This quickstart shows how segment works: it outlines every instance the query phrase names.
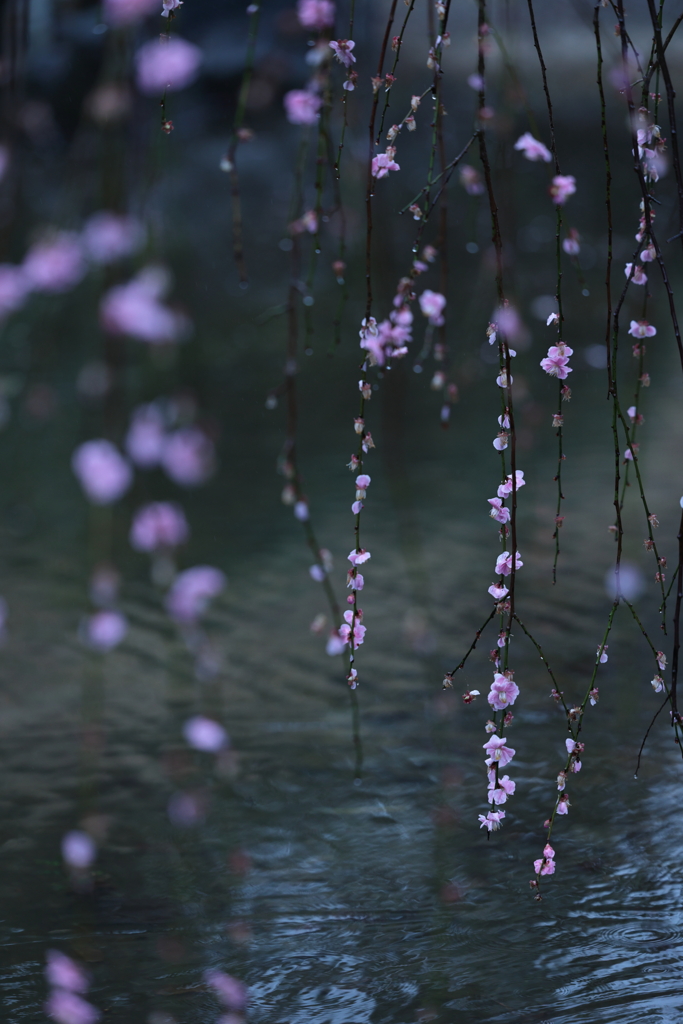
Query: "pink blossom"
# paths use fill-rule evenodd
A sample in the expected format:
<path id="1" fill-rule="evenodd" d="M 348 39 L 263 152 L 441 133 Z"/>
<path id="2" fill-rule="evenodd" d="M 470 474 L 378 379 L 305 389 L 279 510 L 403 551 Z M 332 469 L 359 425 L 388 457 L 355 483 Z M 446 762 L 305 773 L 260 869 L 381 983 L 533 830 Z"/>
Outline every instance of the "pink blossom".
<path id="1" fill-rule="evenodd" d="M 357 572 L 354 576 L 349 571 L 348 578 L 347 587 L 350 587 L 354 591 L 361 591 L 364 587 L 364 579 L 363 575 Z"/>
<path id="2" fill-rule="evenodd" d="M 48 983 L 52 986 L 74 992 L 87 992 L 89 985 L 88 978 L 83 968 L 68 956 L 56 950 L 48 950 L 46 954 L 46 967 L 45 972 Z"/>
<path id="3" fill-rule="evenodd" d="M 499 387 L 503 388 L 507 388 L 512 385 L 514 379 L 510 374 L 510 377 L 505 369 L 496 377 L 496 383 Z"/>
<path id="4" fill-rule="evenodd" d="M 540 873 L 542 875 L 551 875 L 555 873 L 555 863 L 553 858 L 544 858 L 542 859 L 538 859 L 534 861 L 534 871 L 537 876 Z"/>
<path id="5" fill-rule="evenodd" d="M 190 426 L 175 431 L 166 436 L 161 455 L 161 465 L 168 476 L 176 483 L 185 487 L 199 486 L 207 481 L 215 470 L 215 449 L 212 441 L 205 433 L 196 427 Z"/>
<path id="6" fill-rule="evenodd" d="M 243 1010 L 249 999 L 248 988 L 241 981 L 221 971 L 215 969 L 205 972 L 204 977 L 205 981 L 214 991 L 218 999 L 231 1010 Z"/>
<path id="7" fill-rule="evenodd" d="M 128 631 L 128 621 L 120 612 L 104 609 L 93 614 L 87 619 L 85 635 L 87 640 L 92 647 L 102 652 L 110 650 L 117 646 L 125 637 Z"/>
<path id="8" fill-rule="evenodd" d="M 359 474 L 356 480 L 356 489 L 365 491 L 368 488 L 371 482 L 371 477 L 366 474 Z M 361 495 L 356 495 L 360 497 L 365 497 L 365 494 Z"/>
<path id="9" fill-rule="evenodd" d="M 358 515 L 364 506 L 361 500 L 357 500 L 352 503 L 351 509 L 354 515 Z"/>
<path id="10" fill-rule="evenodd" d="M 664 682 L 662 677 L 656 674 L 652 680 L 651 679 L 651 684 L 655 692 L 661 692 L 664 687 Z"/>
<path id="11" fill-rule="evenodd" d="M 362 564 L 371 558 L 371 554 L 364 549 L 357 551 L 354 549 L 349 553 L 348 558 L 349 562 L 354 566 Z"/>
<path id="12" fill-rule="evenodd" d="M 508 588 L 502 585 L 497 584 L 493 583 L 488 589 L 488 593 L 496 600 L 501 600 L 506 597 L 509 592 Z"/>
<path id="13" fill-rule="evenodd" d="M 565 379 L 572 370 L 568 365 L 569 357 L 573 354 L 573 350 L 568 346 L 562 343 L 556 346 L 550 346 L 548 350 L 547 357 L 540 361 L 540 365 L 549 375 L 557 377 L 559 379 Z"/>
<path id="14" fill-rule="evenodd" d="M 526 132 L 518 139 L 514 145 L 514 149 L 522 152 L 526 159 L 533 161 L 538 161 L 551 162 L 552 158 L 551 153 L 543 143 L 534 138 L 531 133 Z"/>
<path id="15" fill-rule="evenodd" d="M 663 651 L 657 651 L 656 658 L 658 666 L 661 671 L 665 671 L 667 664 L 667 658 Z M 683 508 L 683 501 L 682 506 Z"/>
<path id="16" fill-rule="evenodd" d="M 308 125 L 316 123 L 319 116 L 319 111 L 322 104 L 321 98 L 311 91 L 299 90 L 292 90 L 286 93 L 283 100 L 287 118 L 291 124 Z"/>
<path id="17" fill-rule="evenodd" d="M 489 756 L 486 762 L 487 764 L 498 763 L 500 767 L 504 767 L 511 761 L 515 754 L 515 749 L 507 747 L 505 738 L 493 734 L 488 741 L 483 746 Z"/>
<path id="18" fill-rule="evenodd" d="M 100 305 L 100 319 L 105 329 L 113 334 L 122 334 L 150 344 L 162 344 L 180 341 L 189 331 L 189 323 L 186 317 L 161 304 L 161 300 L 168 287 L 168 275 L 161 268 L 147 267 L 126 284 L 113 287 L 104 296 Z"/>
<path id="19" fill-rule="evenodd" d="M 309 574 L 314 581 L 318 582 L 322 582 L 325 580 L 326 576 L 325 570 L 318 564 L 314 564 L 309 567 Z"/>
<path id="20" fill-rule="evenodd" d="M 363 643 L 366 629 L 360 622 L 358 613 L 349 610 L 344 613 L 345 623 L 339 627 L 338 634 L 341 639 L 344 643 L 348 643 L 353 633 L 353 649 Z"/>
<path id="21" fill-rule="evenodd" d="M 144 468 L 149 468 L 158 464 L 161 459 L 166 438 L 164 418 L 160 408 L 153 403 L 136 407 L 133 413 L 130 427 L 125 440 L 126 450 L 133 461 L 138 465 Z"/>
<path id="22" fill-rule="evenodd" d="M 85 442 L 74 451 L 71 462 L 73 470 L 89 500 L 95 504 L 106 505 L 118 500 L 131 486 L 133 473 L 129 464 L 110 441 L 102 439 Z"/>
<path id="23" fill-rule="evenodd" d="M 493 445 L 496 450 L 501 451 L 507 449 L 508 445 L 508 439 L 509 435 L 505 432 L 501 432 L 492 442 Z"/>
<path id="24" fill-rule="evenodd" d="M 225 729 L 218 723 L 211 719 L 198 715 L 187 720 L 183 726 L 183 734 L 188 744 L 195 749 L 207 752 L 217 752 L 229 744 L 228 736 Z"/>
<path id="25" fill-rule="evenodd" d="M 69 866 L 83 871 L 92 864 L 96 856 L 96 846 L 94 841 L 88 833 L 78 830 L 72 830 L 64 835 L 61 844 L 62 857 Z"/>
<path id="26" fill-rule="evenodd" d="M 625 276 L 630 279 L 632 284 L 639 285 L 645 285 L 648 279 L 641 265 L 636 265 L 633 271 L 633 276 L 631 276 L 633 264 L 628 262 L 625 266 Z"/>
<path id="27" fill-rule="evenodd" d="M 351 52 L 355 46 L 354 40 L 338 39 L 340 40 L 330 42 L 328 46 L 333 50 L 335 58 L 342 64 L 347 67 L 356 62 L 356 59 Z"/>
<path id="28" fill-rule="evenodd" d="M 297 16 L 302 27 L 316 31 L 320 31 L 333 26 L 335 15 L 335 4 L 330 0 L 298 0 L 297 7 Z"/>
<path id="29" fill-rule="evenodd" d="M 553 202 L 557 205 L 563 205 L 569 197 L 576 192 L 576 181 L 574 176 L 557 175 L 552 179 L 552 184 L 549 190 Z"/>
<path id="30" fill-rule="evenodd" d="M 89 1003 L 74 993 L 58 988 L 51 992 L 44 1006 L 46 1014 L 59 1024 L 94 1024 L 101 1016 L 99 1011 Z"/>
<path id="31" fill-rule="evenodd" d="M 517 784 L 506 775 L 498 779 L 496 785 L 495 775 L 495 771 L 490 771 L 489 776 L 488 796 L 490 800 L 497 805 L 503 804 L 507 801 L 507 797 L 514 794 Z"/>
<path id="32" fill-rule="evenodd" d="M 169 18 L 172 12 L 179 9 L 179 7 L 183 5 L 184 0 L 162 0 L 162 6 L 161 17 Z"/>
<path id="33" fill-rule="evenodd" d="M 567 753 L 572 754 L 576 748 L 577 744 L 575 740 L 571 738 L 565 738 L 565 744 Z"/>
<path id="34" fill-rule="evenodd" d="M 496 710 L 503 710 L 515 703 L 520 691 L 518 686 L 510 679 L 500 673 L 495 673 L 493 682 L 487 699 L 489 704 Z"/>
<path id="35" fill-rule="evenodd" d="M 634 337 L 638 338 L 651 337 L 657 335 L 657 329 L 645 320 L 638 321 L 632 320 L 630 323 L 630 328 L 628 333 Z"/>
<path id="36" fill-rule="evenodd" d="M 562 793 L 562 794 L 559 798 L 557 805 L 557 813 L 561 815 L 565 815 L 568 813 L 568 809 L 571 805 L 568 797 L 566 793 Z"/>
<path id="37" fill-rule="evenodd" d="M 653 262 L 657 259 L 657 255 L 655 247 L 651 242 L 643 251 L 642 250 L 640 256 L 642 262 Z"/>
<path id="38" fill-rule="evenodd" d="M 166 502 L 155 502 L 144 506 L 135 513 L 129 535 L 130 543 L 135 550 L 151 552 L 163 548 L 173 548 L 185 542 L 189 535 L 189 527 L 183 511 L 178 505 Z"/>
<path id="39" fill-rule="evenodd" d="M 419 296 L 419 303 L 421 311 L 428 319 L 431 325 L 441 326 L 444 322 L 442 314 L 447 301 L 443 294 L 427 289 Z"/>
<path id="40" fill-rule="evenodd" d="M 58 232 L 36 243 L 29 249 L 22 266 L 22 271 L 29 288 L 41 292 L 58 293 L 65 292 L 79 283 L 87 271 L 80 240 L 76 234 L 69 232 Z"/>
<path id="41" fill-rule="evenodd" d="M 599 658 L 599 662 L 605 664 L 608 660 L 608 654 L 607 656 L 608 645 L 606 644 L 598 648 L 595 656 Z"/>
<path id="42" fill-rule="evenodd" d="M 400 166 L 393 159 L 396 151 L 394 146 L 388 146 L 384 154 L 379 154 L 373 158 L 371 169 L 372 176 L 378 179 L 388 176 L 390 171 L 396 171 L 400 170 Z"/>
<path id="43" fill-rule="evenodd" d="M 499 498 L 506 498 L 511 494 L 513 489 L 512 484 L 512 475 L 510 474 L 506 477 L 506 481 L 499 486 L 497 492 Z M 524 471 L 516 470 L 515 477 L 515 490 L 518 491 L 521 487 L 525 486 Z"/>
<path id="44" fill-rule="evenodd" d="M 119 27 L 132 24 L 146 17 L 158 8 L 158 0 L 104 0 L 103 7 L 103 15 L 106 22 L 115 27 Z"/>
<path id="45" fill-rule="evenodd" d="M 501 827 L 501 822 L 504 817 L 505 819 L 505 811 L 489 811 L 487 815 L 479 815 L 478 819 L 480 823 L 480 827 L 485 827 L 489 832 L 499 830 Z"/>
<path id="46" fill-rule="evenodd" d="M 488 499 L 488 503 L 492 506 L 490 513 L 490 516 L 500 523 L 506 523 L 510 521 L 511 512 L 509 508 L 503 505 L 503 499 L 498 497 L 496 498 Z"/>
<path id="47" fill-rule="evenodd" d="M 196 46 L 177 36 L 168 37 L 162 36 L 143 45 L 136 53 L 137 87 L 144 95 L 160 95 L 168 91 L 181 90 L 194 82 L 198 75 L 203 52 Z"/>
<path id="48" fill-rule="evenodd" d="M 505 551 L 499 555 L 496 561 L 495 572 L 500 575 L 507 576 L 511 574 L 512 570 L 512 553 Z M 515 569 L 521 568 L 524 564 L 521 559 L 518 551 L 517 550 L 515 560 Z"/>
<path id="49" fill-rule="evenodd" d="M 226 578 L 220 570 L 210 566 L 199 565 L 186 570 L 177 576 L 165 600 L 166 607 L 172 618 L 181 623 L 190 623 L 198 619 L 207 608 L 210 600 L 222 592 L 226 583 Z"/>
<path id="50" fill-rule="evenodd" d="M 92 215 L 85 224 L 81 237 L 84 249 L 90 259 L 97 264 L 107 264 L 132 254 L 139 250 L 144 243 L 145 233 L 143 226 L 133 217 L 119 215 L 109 211 L 101 211 Z"/>
<path id="51" fill-rule="evenodd" d="M 1 264 L 0 269 L 0 319 L 17 310 L 22 306 L 30 290 L 31 286 L 24 273 L 23 268 L 8 264 Z"/>

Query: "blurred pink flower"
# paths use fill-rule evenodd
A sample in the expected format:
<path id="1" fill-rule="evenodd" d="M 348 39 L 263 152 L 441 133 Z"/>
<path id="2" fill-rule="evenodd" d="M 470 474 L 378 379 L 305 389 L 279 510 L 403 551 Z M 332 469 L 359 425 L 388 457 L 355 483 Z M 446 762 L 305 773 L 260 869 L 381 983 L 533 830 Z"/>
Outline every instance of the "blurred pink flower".
<path id="1" fill-rule="evenodd" d="M 84 260 L 80 240 L 76 233 L 58 232 L 35 243 L 29 250 L 23 262 L 22 271 L 31 290 L 58 293 L 66 291 L 78 284 L 86 273 L 86 264 Z"/>
<path id="2" fill-rule="evenodd" d="M 46 1014 L 60 1024 L 92 1024 L 101 1018 L 100 1012 L 93 1006 L 74 993 L 60 989 L 55 989 L 50 994 L 44 1006 Z"/>
<path id="3" fill-rule="evenodd" d="M 465 163 L 461 168 L 459 177 L 461 183 L 469 195 L 480 195 L 484 193 L 485 187 L 480 172 L 475 168 Z"/>
<path id="4" fill-rule="evenodd" d="M 568 175 L 556 175 L 553 179 L 549 191 L 553 202 L 557 205 L 563 205 L 569 197 L 576 192 L 576 180 L 574 176 Z"/>
<path id="5" fill-rule="evenodd" d="M 297 7 L 297 16 L 302 27 L 316 31 L 333 26 L 335 14 L 335 4 L 329 0 L 298 0 Z"/>
<path id="6" fill-rule="evenodd" d="M 633 263 L 626 263 L 624 272 L 626 277 L 630 279 L 633 284 L 638 285 L 644 285 L 648 279 L 647 275 L 641 265 L 636 265 L 633 270 Z"/>
<path id="7" fill-rule="evenodd" d="M 125 441 L 126 450 L 133 461 L 140 467 L 149 468 L 158 465 L 161 459 L 166 438 L 165 423 L 162 412 L 157 405 L 152 403 L 137 407 L 134 411 Z"/>
<path id="8" fill-rule="evenodd" d="M 428 319 L 430 324 L 440 326 L 444 323 L 442 314 L 447 301 L 443 294 L 427 289 L 419 296 L 419 303 L 421 311 Z"/>
<path id="9" fill-rule="evenodd" d="M 204 977 L 205 981 L 214 991 L 218 999 L 231 1010 L 242 1010 L 248 1002 L 248 988 L 239 980 L 221 971 L 213 969 L 205 972 Z"/>
<path id="10" fill-rule="evenodd" d="M 208 718 L 201 716 L 194 716 L 185 722 L 183 728 L 183 735 L 190 746 L 201 751 L 216 752 L 228 745 L 229 741 L 225 729 L 218 723 Z"/>
<path id="11" fill-rule="evenodd" d="M 117 611 L 105 609 L 95 613 L 87 619 L 85 633 L 88 643 L 98 650 L 103 652 L 113 649 L 123 640 L 128 630 L 128 622 L 124 615 Z"/>
<path id="12" fill-rule="evenodd" d="M 292 90 L 286 93 L 283 100 L 287 118 L 292 124 L 310 125 L 317 122 L 322 101 L 315 93 L 305 90 Z"/>
<path id="13" fill-rule="evenodd" d="M 651 337 L 656 335 L 657 329 L 645 320 L 638 321 L 632 320 L 630 323 L 630 327 L 628 333 L 634 337 L 638 338 Z"/>
<path id="14" fill-rule="evenodd" d="M 187 87 L 197 78 L 202 58 L 202 50 L 176 35 L 168 39 L 164 37 L 147 42 L 137 51 L 136 58 L 138 90 L 147 95 L 159 95 L 167 91 L 176 91 Z"/>
<path id="15" fill-rule="evenodd" d="M 339 634 L 335 629 L 330 634 L 326 646 L 326 653 L 331 656 L 342 654 L 346 647 L 346 640 L 342 640 Z"/>
<path id="16" fill-rule="evenodd" d="M 532 161 L 540 161 L 549 162 L 553 159 L 551 153 L 543 143 L 538 140 L 530 133 L 526 132 L 518 139 L 514 145 L 514 149 L 522 152 L 526 159 Z"/>
<path id="17" fill-rule="evenodd" d="M 176 578 L 165 600 L 166 607 L 172 618 L 181 623 L 191 623 L 200 617 L 207 607 L 210 600 L 222 592 L 226 583 L 226 578 L 220 570 L 210 566 L 195 566 L 179 574 Z"/>
<path id="18" fill-rule="evenodd" d="M 168 287 L 168 275 L 160 268 L 147 267 L 126 284 L 115 286 L 106 293 L 100 305 L 100 319 L 105 329 L 113 334 L 124 334 L 150 344 L 160 344 L 178 342 L 187 334 L 189 327 L 187 318 L 163 305 L 161 301 Z"/>
<path id="19" fill-rule="evenodd" d="M 1 264 L 0 269 L 0 318 L 16 310 L 22 306 L 31 286 L 22 268 L 9 264 Z"/>
<path id="20" fill-rule="evenodd" d="M 156 10 L 158 6 L 158 0 L 103 0 L 103 17 L 107 23 L 116 27 L 128 25 L 145 18 Z"/>
<path id="21" fill-rule="evenodd" d="M 183 5 L 184 0 L 162 0 L 162 8 L 161 15 L 162 17 L 169 18 L 172 12 L 176 10 Z"/>
<path id="22" fill-rule="evenodd" d="M 87 992 L 89 985 L 88 978 L 83 968 L 68 956 L 56 950 L 48 950 L 46 954 L 46 964 L 45 973 L 48 982 L 51 986 L 75 992 Z"/>
<path id="23" fill-rule="evenodd" d="M 161 456 L 161 464 L 167 475 L 177 484 L 187 487 L 199 486 L 208 480 L 215 470 L 215 452 L 213 442 L 204 432 L 195 427 L 185 427 L 168 434 L 163 445 Z"/>
<path id="24" fill-rule="evenodd" d="M 96 844 L 89 834 L 79 830 L 72 830 L 64 835 L 61 845 L 61 850 L 64 861 L 71 867 L 83 870 L 89 867 L 95 859 L 96 853 Z"/>
<path id="25" fill-rule="evenodd" d="M 145 239 L 145 229 L 135 218 L 106 211 L 99 211 L 91 216 L 85 224 L 81 237 L 85 252 L 92 261 L 99 264 L 106 264 L 132 254 L 140 249 Z"/>
<path id="26" fill-rule="evenodd" d="M 182 508 L 176 504 L 165 502 L 153 502 L 139 509 L 134 515 L 129 537 L 131 545 L 135 550 L 151 552 L 161 548 L 172 548 L 185 542 L 189 536 L 189 527 Z"/>
<path id="27" fill-rule="evenodd" d="M 130 487 L 133 475 L 130 465 L 111 442 L 102 439 L 85 442 L 74 451 L 72 458 L 72 468 L 89 500 L 96 504 L 103 505 L 109 504 L 119 499 Z"/>

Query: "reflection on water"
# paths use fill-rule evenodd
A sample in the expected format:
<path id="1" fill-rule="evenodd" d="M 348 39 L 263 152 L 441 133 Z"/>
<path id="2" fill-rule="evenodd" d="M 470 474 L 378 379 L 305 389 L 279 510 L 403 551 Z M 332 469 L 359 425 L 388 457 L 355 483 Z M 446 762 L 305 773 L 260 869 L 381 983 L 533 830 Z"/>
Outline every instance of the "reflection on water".
<path id="1" fill-rule="evenodd" d="M 177 146 L 150 194 L 140 198 L 175 274 L 174 302 L 195 321 L 193 338 L 169 353 L 101 336 L 95 326 L 104 277 L 93 274 L 69 297 L 38 300 L 6 326 L 1 340 L 0 565 L 9 614 L 0 659 L 2 713 L 0 717 L 1 1017 L 8 1024 L 43 1019 L 45 950 L 60 949 L 89 967 L 91 1001 L 111 1024 L 206 1024 L 224 1013 L 203 975 L 221 968 L 250 986 L 247 1020 L 288 1024 L 411 1024 L 418 1021 L 576 1024 L 674 1020 L 679 1010 L 681 936 L 677 753 L 664 722 L 655 731 L 637 782 L 633 777 L 638 744 L 656 704 L 647 649 L 621 609 L 600 680 L 600 702 L 586 717 L 584 772 L 573 781 L 571 813 L 554 834 L 558 868 L 536 905 L 527 885 L 552 803 L 565 732 L 546 671 L 523 635 L 514 637 L 516 676 L 523 693 L 515 708 L 516 791 L 503 831 L 488 838 L 476 825 L 484 806 L 483 699 L 469 706 L 439 685 L 485 617 L 497 546 L 486 504 L 499 468 L 490 441 L 495 401 L 481 328 L 491 312 L 486 221 L 474 201 L 454 228 L 453 353 L 461 395 L 446 432 L 428 378 L 399 363 L 373 397 L 373 500 L 363 526 L 374 559 L 364 605 L 367 634 L 356 710 L 340 662 L 324 652 L 329 615 L 299 524 L 279 499 L 282 481 L 273 470 L 285 436 L 283 405 L 265 401 L 280 382 L 286 332 L 277 310 L 286 290 L 286 255 L 281 242 L 289 186 L 271 173 L 295 146 L 270 115 L 242 157 L 254 282 L 240 291 L 232 273 L 225 187 L 216 172 L 224 141 L 213 94 L 236 73 L 224 24 L 218 26 L 204 86 L 175 107 Z M 552 283 L 552 235 L 538 215 L 533 187 L 522 181 L 519 200 L 521 268 L 514 270 L 518 304 L 529 330 L 518 357 L 519 458 L 528 482 L 520 501 L 520 615 L 541 640 L 568 695 L 581 693 L 605 625 L 612 558 L 608 417 L 603 376 L 590 348 L 602 338 L 601 257 L 584 265 L 590 295 L 568 282 L 569 321 L 586 356 L 573 375 L 574 399 L 567 411 L 566 516 L 558 587 L 551 585 L 555 390 L 538 372 Z M 356 387 L 358 309 L 350 305 L 342 348 L 329 357 L 329 312 L 338 303 L 334 281 L 321 274 L 311 355 L 301 357 L 300 457 L 317 534 L 334 558 L 333 583 L 340 599 L 351 532 L 348 504 L 348 422 Z M 113 509 L 88 508 L 69 467 L 73 450 L 84 440 L 107 435 L 123 446 L 133 410 L 159 399 L 172 431 L 197 421 L 218 457 L 216 473 L 187 492 L 157 466 L 137 473 L 131 489 Z M 669 382 L 667 351 L 653 351 L 650 405 L 659 409 L 642 434 L 642 465 L 664 537 L 675 535 L 671 469 L 681 445 L 680 395 Z M 181 501 L 192 534 L 172 565 L 131 548 L 128 538 L 134 512 L 149 501 Z M 121 573 L 121 588 L 95 606 L 116 607 L 129 623 L 124 642 L 104 655 L 82 642 L 92 568 L 114 562 Z M 198 626 L 168 619 L 163 598 L 176 569 L 215 565 L 229 580 Z M 412 237 L 382 196 L 378 286 L 388 304 Z M 656 588 L 639 541 L 628 546 L 635 600 L 649 631 L 657 634 Z M 604 244 L 600 200 L 585 188 L 572 209 L 592 255 Z M 223 723 L 231 741 L 213 752 L 190 749 L 182 730 L 198 714 Z M 87 153 L 61 155 L 58 208 L 88 174 L 89 128 L 75 138 Z M 77 828 L 91 837 L 98 851 L 91 869 L 65 868 L 59 848 L 64 834 Z M 560 101 L 558 115 L 584 181 L 599 172 L 582 152 L 575 108 Z M 487 635 L 458 682 L 485 691 L 490 670 Z M 449 146 L 469 129 L 467 116 L 453 103 Z M 30 224 L 48 215 L 29 187 L 23 216 Z M 593 69 L 576 57 L 576 95 L 589 88 Z M 285 87 L 287 69 L 260 74 L 264 90 Z M 406 160 L 406 174 L 420 186 L 424 169 Z M 616 250 L 629 252 L 627 216 Z M 328 620 L 322 633 L 309 628 L 321 614 Z M 47 172 L 32 165 L 33 189 Z M 362 276 L 350 258 L 349 279 Z"/>

